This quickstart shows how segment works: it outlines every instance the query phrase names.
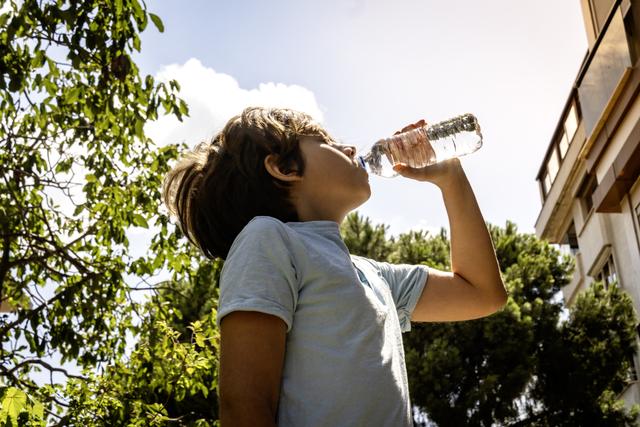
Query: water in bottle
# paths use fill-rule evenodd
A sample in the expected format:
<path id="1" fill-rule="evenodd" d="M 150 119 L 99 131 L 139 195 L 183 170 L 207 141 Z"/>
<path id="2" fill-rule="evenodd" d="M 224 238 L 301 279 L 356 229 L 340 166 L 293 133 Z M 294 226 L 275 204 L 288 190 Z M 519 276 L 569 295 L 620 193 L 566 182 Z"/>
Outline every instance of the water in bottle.
<path id="1" fill-rule="evenodd" d="M 431 125 L 427 125 L 377 141 L 365 155 L 358 157 L 359 163 L 367 172 L 385 177 L 393 177 L 399 175 L 393 169 L 394 164 L 403 163 L 413 167 L 423 167 L 455 157 L 459 157 L 477 151 L 482 145 L 482 135 L 476 117 L 471 114 L 466 114 Z"/>

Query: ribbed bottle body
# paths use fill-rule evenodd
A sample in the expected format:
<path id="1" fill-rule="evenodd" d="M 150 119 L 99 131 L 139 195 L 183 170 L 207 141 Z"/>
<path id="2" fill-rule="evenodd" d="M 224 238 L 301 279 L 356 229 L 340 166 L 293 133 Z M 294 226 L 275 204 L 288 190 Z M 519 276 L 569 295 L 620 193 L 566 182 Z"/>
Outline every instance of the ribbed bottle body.
<path id="1" fill-rule="evenodd" d="M 431 125 L 424 126 L 377 141 L 365 155 L 359 157 L 360 165 L 370 173 L 386 177 L 392 177 L 398 174 L 392 169 L 396 163 L 403 163 L 416 168 L 423 167 L 455 157 L 459 157 L 477 151 L 482 145 L 482 135 L 476 117 L 470 114 L 466 114 Z"/>

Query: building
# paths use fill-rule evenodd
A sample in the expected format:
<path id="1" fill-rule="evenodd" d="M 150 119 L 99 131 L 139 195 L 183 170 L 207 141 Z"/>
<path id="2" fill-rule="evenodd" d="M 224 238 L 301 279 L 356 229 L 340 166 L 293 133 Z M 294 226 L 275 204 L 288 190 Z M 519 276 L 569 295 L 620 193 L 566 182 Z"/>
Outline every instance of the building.
<path id="1" fill-rule="evenodd" d="M 563 290 L 565 302 L 569 305 L 573 303 L 577 294 L 595 280 L 602 280 L 608 285 L 615 281 L 633 298 L 636 309 L 640 314 L 640 131 L 640 9 L 640 0 L 580 0 L 589 47 L 568 97 L 537 176 L 543 205 L 535 224 L 537 237 L 560 245 L 561 250 L 574 256 L 576 267 L 572 282 Z M 627 403 L 640 402 L 640 385 L 632 382 L 622 394 Z M 640 360 L 635 360 L 636 373 L 640 367 Z"/>

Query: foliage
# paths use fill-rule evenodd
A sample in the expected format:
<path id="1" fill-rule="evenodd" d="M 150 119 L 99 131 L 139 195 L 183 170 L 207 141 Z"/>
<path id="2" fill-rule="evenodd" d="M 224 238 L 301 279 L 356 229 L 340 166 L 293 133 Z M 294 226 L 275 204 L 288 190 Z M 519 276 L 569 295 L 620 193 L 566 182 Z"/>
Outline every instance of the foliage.
<path id="1" fill-rule="evenodd" d="M 634 411 L 626 412 L 617 396 L 628 382 L 629 361 L 635 351 L 635 316 L 630 298 L 614 286 L 605 292 L 599 283 L 580 296 L 571 308 L 569 320 L 563 323 L 560 316 L 564 308 L 556 294 L 572 279 L 573 261 L 533 235 L 519 233 L 514 223 L 508 222 L 504 228 L 488 225 L 504 279 L 510 295 L 507 305 L 494 315 L 478 320 L 461 322 L 414 324 L 411 332 L 403 336 L 412 403 L 425 412 L 432 423 L 442 426 L 541 425 L 556 426 L 601 425 L 633 425 Z M 424 264 L 440 269 L 448 269 L 450 255 L 446 234 L 443 229 L 438 236 L 430 236 L 418 230 L 400 235 L 393 244 L 387 260 L 401 263 Z M 347 223 L 359 230 L 373 228 L 371 223 L 352 215 Z M 359 248 L 360 243 L 356 240 L 347 244 Z"/>
<path id="2" fill-rule="evenodd" d="M 394 242 L 392 251 L 388 257 L 388 261 L 396 263 L 417 264 L 426 264 L 432 267 L 443 270 L 448 270 L 450 265 L 449 254 L 450 249 L 446 229 L 442 228 L 438 234 L 430 237 L 428 233 L 421 230 L 412 230 L 399 236 L 397 242 Z"/>
<path id="3" fill-rule="evenodd" d="M 5 1 L 0 16 L 0 221 L 0 301 L 13 312 L 0 316 L 0 375 L 9 390 L 20 390 L 41 401 L 47 414 L 56 415 L 50 404 L 55 400 L 59 409 L 65 402 L 56 398 L 52 387 L 37 387 L 28 374 L 40 369 L 82 378 L 46 361 L 54 353 L 89 370 L 100 364 L 120 359 L 124 352 L 127 332 L 137 332 L 133 323 L 136 306 L 125 278 L 132 274 L 146 281 L 167 264 L 176 276 L 189 269 L 191 253 L 182 247 L 166 216 L 159 214 L 161 180 L 180 148 L 174 145 L 159 148 L 144 135 L 144 124 L 164 113 L 181 117 L 187 113 L 187 105 L 176 97 L 177 82 L 157 83 L 152 76 L 142 77 L 131 56 L 141 49 L 139 33 L 146 29 L 149 19 L 162 31 L 161 18 L 147 12 L 139 0 L 84 1 L 44 0 Z M 134 227 L 151 228 L 158 230 L 147 256 L 132 257 L 126 231 Z"/>
<path id="4" fill-rule="evenodd" d="M 552 340 L 548 340 L 542 348 L 535 381 L 531 395 L 536 401 L 544 401 L 545 411 L 537 411 L 529 407 L 530 416 L 540 424 L 551 426 L 560 425 L 582 426 L 590 424 L 595 420 L 599 420 L 598 425 L 605 426 L 635 425 L 640 408 L 635 408 L 629 414 L 624 411 L 616 396 L 624 390 L 631 380 L 630 373 L 632 356 L 635 352 L 636 334 L 634 322 L 634 312 L 631 298 L 616 285 L 605 288 L 602 282 L 596 282 L 577 298 L 569 321 L 561 326 Z M 568 370 L 569 365 L 575 368 Z M 571 408 L 570 413 L 565 408 Z"/>
<path id="5" fill-rule="evenodd" d="M 66 419 L 75 425 L 108 426 L 118 425 L 147 426 L 181 425 L 210 426 L 216 425 L 217 415 L 217 372 L 219 349 L 219 335 L 215 322 L 216 310 L 211 311 L 189 325 L 189 334 L 181 334 L 169 325 L 178 321 L 178 312 L 171 309 L 172 305 L 161 297 L 149 303 L 150 316 L 141 331 L 141 339 L 127 362 L 118 362 L 101 375 L 90 375 L 89 381 L 71 379 L 66 390 L 72 401 Z"/>
<path id="6" fill-rule="evenodd" d="M 214 426 L 218 417 L 217 380 L 219 356 L 219 334 L 216 324 L 217 283 L 222 265 L 220 259 L 213 262 L 205 260 L 185 282 L 166 281 L 158 285 L 158 292 L 145 306 L 144 322 L 140 330 L 140 339 L 128 360 L 115 362 L 101 375 L 89 374 L 87 380 L 70 380 L 64 393 L 70 398 L 70 406 L 64 421 L 73 425 L 109 426 L 118 425 L 143 426 L 184 425 L 197 426 Z"/>
<path id="7" fill-rule="evenodd" d="M 380 260 L 386 259 L 391 251 L 391 246 L 394 240 L 388 241 L 386 235 L 388 226 L 381 225 L 373 226 L 368 218 L 363 218 L 356 211 L 354 213 L 346 217 L 344 222 L 340 226 L 340 232 L 346 245 L 350 250 L 352 254 Z"/>
<path id="8" fill-rule="evenodd" d="M 467 322 L 414 325 L 413 331 L 405 336 L 405 350 L 413 403 L 428 413 L 430 420 L 438 425 L 534 425 L 547 426 L 612 425 L 632 425 L 638 410 L 627 411 L 617 397 L 627 383 L 628 361 L 635 351 L 634 313 L 629 297 L 614 286 L 606 290 L 598 283 L 579 296 L 566 323 L 560 321 L 561 303 L 555 295 L 569 280 L 572 270 L 570 258 L 560 258 L 558 252 L 532 235 L 520 234 L 511 222 L 504 229 L 489 226 L 510 294 L 509 302 L 503 310 L 488 318 Z M 142 333 L 143 338 L 159 330 L 174 339 L 155 342 L 145 339 L 131 357 L 129 363 L 117 365 L 109 374 L 98 379 L 98 384 L 111 384 L 111 389 L 95 387 L 83 391 L 77 400 L 78 414 L 105 413 L 105 419 L 99 422 L 93 418 L 93 425 L 149 423 L 151 415 L 157 420 L 180 419 L 179 425 L 201 425 L 211 425 L 218 415 L 209 411 L 216 400 L 197 393 L 206 389 L 213 395 L 217 378 L 207 378 L 217 364 L 216 331 L 210 317 L 205 314 L 217 296 L 215 291 L 222 262 L 212 263 L 203 263 L 186 284 L 169 284 L 149 307 L 172 307 L 176 310 L 170 316 L 157 314 L 148 317 L 165 321 Z M 419 232 L 410 232 L 398 238 L 387 253 L 397 262 L 422 262 L 432 265 L 448 265 L 442 254 L 448 246 L 444 232 L 432 237 Z M 189 382 L 194 388 L 182 395 L 183 399 L 171 399 L 149 373 L 155 372 L 171 350 L 179 355 L 190 354 L 189 363 L 208 367 L 200 374 L 189 374 Z M 196 346 L 188 350 L 176 350 L 176 346 L 194 344 L 190 341 L 181 340 L 175 331 L 198 318 L 211 326 L 205 337 L 210 338 L 213 347 L 208 353 Z M 352 216 L 347 224 L 357 223 L 359 232 L 351 235 L 372 236 L 374 228 L 368 220 Z M 160 374 L 161 384 L 178 384 L 179 369 L 172 375 Z M 102 408 L 91 407 L 91 396 L 102 396 Z M 129 417 L 120 409 L 118 405 L 128 405 Z M 423 253 L 426 258 L 403 258 L 402 253 L 412 257 Z M 155 366 L 146 372 L 142 366 Z M 77 386 L 88 382 L 73 381 Z M 188 408 L 180 402 L 191 402 Z"/>
<path id="9" fill-rule="evenodd" d="M 5 387 L 0 389 L 0 426 L 5 426 L 9 427 L 18 426 L 30 427 L 45 426 L 44 415 L 44 408 L 42 404 L 16 387 Z"/>
<path id="10" fill-rule="evenodd" d="M 218 283 L 223 261 L 217 259 L 213 261 L 204 260 L 182 281 L 170 280 L 162 282 L 155 286 L 153 298 L 144 306 L 141 315 L 143 322 L 139 332 L 140 338 L 128 360 L 115 363 L 102 375 L 90 374 L 87 380 L 72 380 L 68 384 L 64 393 L 72 400 L 65 422 L 98 426 L 126 425 L 153 426 L 173 425 L 206 426 L 217 426 L 218 412 L 217 385 L 219 354 L 219 333 L 215 323 L 218 294 Z"/>
<path id="11" fill-rule="evenodd" d="M 161 181 L 181 146 L 158 147 L 144 135 L 144 124 L 164 113 L 181 118 L 188 113 L 186 104 L 176 97 L 177 82 L 157 83 L 152 76 L 142 76 L 131 56 L 142 49 L 139 35 L 150 21 L 162 32 L 164 23 L 138 0 L 81 1 L 59 0 L 12 0 L 4 2 L 0 17 L 0 285 L 0 304 L 13 312 L 0 316 L 0 425 L 42 426 L 45 418 L 60 425 L 215 425 L 217 417 L 217 371 L 219 343 L 215 322 L 216 288 L 222 262 L 196 264 L 197 255 L 159 210 Z M 555 297 L 571 276 L 571 262 L 534 236 L 518 233 L 513 223 L 503 228 L 489 226 L 510 298 L 505 308 L 491 317 L 471 322 L 417 325 L 404 339 L 412 399 L 437 425 L 486 426 L 496 423 L 519 425 L 631 425 L 636 412 L 627 412 L 617 397 L 628 382 L 629 359 L 635 352 L 634 315 L 630 299 L 617 288 L 596 284 L 578 299 L 566 322 L 559 321 L 563 306 Z M 386 228 L 354 213 L 340 227 L 351 253 L 387 261 L 420 264 L 449 269 L 449 243 L 444 229 L 436 237 L 418 231 L 387 239 Z M 127 231 L 134 227 L 153 228 L 155 232 L 147 256 L 132 257 Z M 67 384 L 37 386 L 30 376 L 41 369 L 69 377 Z M 127 283 L 127 276 L 135 276 L 156 294 L 142 307 L 131 296 L 138 288 Z M 54 353 L 84 369 L 81 375 L 74 375 L 48 361 Z M 172 279 L 159 283 L 149 283 L 157 272 L 168 269 Z M 127 356 L 127 336 L 138 342 Z"/>

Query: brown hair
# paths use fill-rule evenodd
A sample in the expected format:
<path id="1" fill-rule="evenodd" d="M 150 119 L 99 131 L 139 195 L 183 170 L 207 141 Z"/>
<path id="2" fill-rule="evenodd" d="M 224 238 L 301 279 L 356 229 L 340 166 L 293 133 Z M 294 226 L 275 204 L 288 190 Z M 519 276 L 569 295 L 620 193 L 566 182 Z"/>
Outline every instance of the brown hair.
<path id="1" fill-rule="evenodd" d="M 264 165 L 264 158 L 270 154 L 276 155 L 278 165 L 283 172 L 297 171 L 297 175 L 303 175 L 305 166 L 299 146 L 299 136 L 319 136 L 325 139 L 331 139 L 326 131 L 307 114 L 291 110 L 250 107 L 228 121 L 224 128 L 209 142 L 202 142 L 184 156 L 164 179 L 162 197 L 171 215 L 176 217 L 183 234 L 208 258 L 219 257 L 225 259 L 235 238 L 250 220 L 259 215 L 272 216 L 284 222 L 298 220 L 298 215 L 290 199 L 290 183 L 278 179 L 269 174 Z"/>

